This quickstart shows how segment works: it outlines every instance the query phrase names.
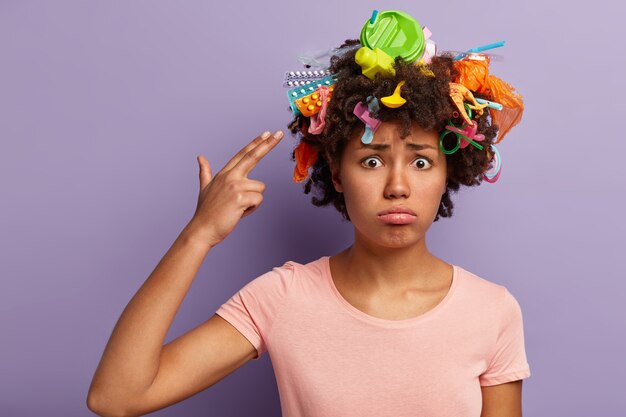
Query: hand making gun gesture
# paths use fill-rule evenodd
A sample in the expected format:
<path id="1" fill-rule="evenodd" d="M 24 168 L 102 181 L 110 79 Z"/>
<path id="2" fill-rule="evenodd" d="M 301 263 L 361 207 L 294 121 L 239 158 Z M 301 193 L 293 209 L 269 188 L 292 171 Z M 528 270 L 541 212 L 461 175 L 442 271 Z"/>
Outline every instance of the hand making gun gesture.
<path id="1" fill-rule="evenodd" d="M 198 158 L 200 169 L 200 191 L 196 211 L 190 223 L 192 228 L 196 228 L 199 233 L 205 236 L 208 244 L 212 247 L 222 241 L 235 227 L 239 220 L 255 211 L 263 201 L 262 193 L 265 189 L 265 184 L 260 181 L 247 178 L 250 172 L 258 163 L 280 140 L 283 136 L 283 131 L 278 131 L 272 135 L 268 131 L 256 138 L 242 149 L 226 164 L 222 170 L 213 176 L 209 163 L 201 154 Z"/>

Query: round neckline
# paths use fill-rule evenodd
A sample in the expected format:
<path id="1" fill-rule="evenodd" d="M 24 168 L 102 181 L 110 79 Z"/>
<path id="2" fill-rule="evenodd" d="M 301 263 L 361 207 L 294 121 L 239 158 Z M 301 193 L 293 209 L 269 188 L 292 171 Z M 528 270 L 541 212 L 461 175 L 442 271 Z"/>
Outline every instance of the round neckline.
<path id="1" fill-rule="evenodd" d="M 381 325 L 385 327 L 404 327 L 413 325 L 419 323 L 428 319 L 444 307 L 449 301 L 458 285 L 460 275 L 458 266 L 451 264 L 453 268 L 453 274 L 451 286 L 445 296 L 436 306 L 424 313 L 415 317 L 411 317 L 407 319 L 397 320 L 390 320 L 372 316 L 358 309 L 346 300 L 337 288 L 332 278 L 332 273 L 330 267 L 330 256 L 322 256 L 323 264 L 323 273 L 327 280 L 334 294 L 341 305 L 353 316 L 361 320 L 371 324 Z"/>

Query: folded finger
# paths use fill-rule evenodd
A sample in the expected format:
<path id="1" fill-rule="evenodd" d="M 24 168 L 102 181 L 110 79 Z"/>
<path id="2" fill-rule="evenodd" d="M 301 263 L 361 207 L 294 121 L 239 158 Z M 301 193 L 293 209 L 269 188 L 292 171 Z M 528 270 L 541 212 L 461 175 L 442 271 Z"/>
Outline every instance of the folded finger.
<path id="1" fill-rule="evenodd" d="M 250 191 L 259 192 L 257 193 L 262 193 L 264 192 L 266 187 L 265 183 L 264 183 L 260 181 L 251 179 L 247 179 L 246 183 L 245 190 Z"/>

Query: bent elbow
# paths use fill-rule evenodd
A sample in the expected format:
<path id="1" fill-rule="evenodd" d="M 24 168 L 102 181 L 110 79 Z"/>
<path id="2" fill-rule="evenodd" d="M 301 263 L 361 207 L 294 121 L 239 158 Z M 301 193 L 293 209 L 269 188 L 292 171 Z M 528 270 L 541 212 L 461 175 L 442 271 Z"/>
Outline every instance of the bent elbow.
<path id="1" fill-rule="evenodd" d="M 129 415 L 126 411 L 115 407 L 111 400 L 104 399 L 96 393 L 90 391 L 87 396 L 86 403 L 88 409 L 97 415 L 101 417 L 129 417 Z"/>

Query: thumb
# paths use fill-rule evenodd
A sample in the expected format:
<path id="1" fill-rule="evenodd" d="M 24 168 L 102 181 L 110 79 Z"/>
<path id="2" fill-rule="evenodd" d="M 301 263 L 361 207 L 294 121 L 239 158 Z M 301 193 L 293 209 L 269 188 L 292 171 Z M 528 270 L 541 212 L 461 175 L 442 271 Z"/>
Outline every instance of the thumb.
<path id="1" fill-rule="evenodd" d="M 201 154 L 197 158 L 199 164 L 200 170 L 199 172 L 200 190 L 204 189 L 212 179 L 212 173 L 210 165 L 208 161 Z"/>

